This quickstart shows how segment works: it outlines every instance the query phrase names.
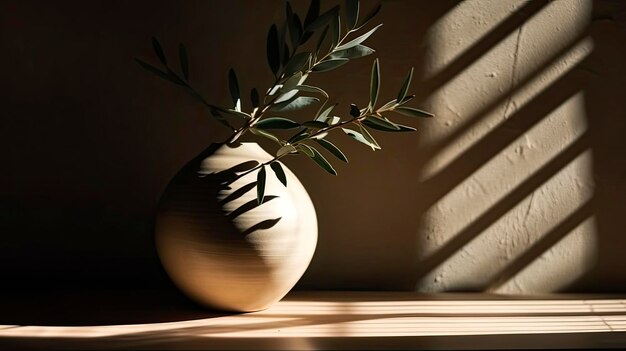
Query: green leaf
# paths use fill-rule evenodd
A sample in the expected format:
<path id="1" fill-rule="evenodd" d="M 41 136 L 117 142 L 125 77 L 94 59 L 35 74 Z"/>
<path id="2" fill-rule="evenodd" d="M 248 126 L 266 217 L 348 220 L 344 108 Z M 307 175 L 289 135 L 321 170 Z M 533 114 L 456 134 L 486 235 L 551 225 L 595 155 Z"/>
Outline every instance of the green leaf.
<path id="1" fill-rule="evenodd" d="M 280 163 L 276 161 L 275 161 L 270 164 L 270 166 L 279 180 L 284 186 L 287 186 L 287 179 L 283 169 Z"/>
<path id="2" fill-rule="evenodd" d="M 314 103 L 320 101 L 317 98 L 304 96 L 301 96 L 294 99 L 282 102 L 277 104 L 274 104 L 267 110 L 277 112 L 283 112 L 296 110 L 301 109 Z"/>
<path id="3" fill-rule="evenodd" d="M 290 36 L 292 36 L 292 30 L 293 22 L 292 20 L 294 13 L 293 13 L 291 5 L 289 1 L 286 1 L 286 17 L 285 15 L 287 26 L 290 32 Z"/>
<path id="4" fill-rule="evenodd" d="M 272 87 L 273 88 L 268 89 L 267 94 L 268 96 L 272 96 L 276 94 L 280 89 L 282 86 L 278 84 L 277 84 Z"/>
<path id="5" fill-rule="evenodd" d="M 408 126 L 393 123 L 399 128 L 397 130 L 385 128 L 371 122 L 367 120 L 363 120 L 362 123 L 366 126 L 376 130 L 388 132 L 409 132 L 416 131 L 416 129 Z"/>
<path id="6" fill-rule="evenodd" d="M 278 32 L 278 39 L 277 41 L 279 50 L 278 55 L 278 56 L 282 61 L 282 58 L 286 55 L 288 55 L 288 49 L 286 54 L 285 52 L 285 46 L 287 46 L 282 44 L 287 42 L 286 41 L 286 40 L 288 28 L 288 20 L 285 20 L 280 28 Z"/>
<path id="7" fill-rule="evenodd" d="M 302 77 L 302 72 L 296 72 L 295 74 L 285 80 L 282 85 L 281 90 L 283 93 L 291 91 L 298 85 Z"/>
<path id="8" fill-rule="evenodd" d="M 230 93 L 233 103 L 237 110 L 241 111 L 240 93 L 239 86 L 237 77 L 235 71 L 231 68 L 229 71 L 229 77 L 228 75 L 229 83 L 229 89 Z M 238 110 L 237 106 L 239 106 Z"/>
<path id="9" fill-rule="evenodd" d="M 341 45 L 336 48 L 337 51 L 342 50 L 344 50 L 353 47 L 362 43 L 363 42 L 373 34 L 382 24 L 379 24 L 379 25 L 375 27 L 366 33 L 356 38 L 345 44 Z"/>
<path id="10" fill-rule="evenodd" d="M 300 144 L 296 146 L 296 149 L 300 152 L 310 157 L 314 157 L 315 154 L 314 153 L 312 149 L 308 145 L 304 144 Z"/>
<path id="11" fill-rule="evenodd" d="M 292 120 L 286 118 L 278 117 L 269 117 L 264 119 L 257 122 L 254 126 L 255 128 L 264 129 L 292 129 L 300 127 L 300 124 Z"/>
<path id="12" fill-rule="evenodd" d="M 408 95 L 410 96 L 406 96 L 400 103 L 401 104 L 405 104 L 414 98 L 415 98 L 415 95 Z"/>
<path id="13" fill-rule="evenodd" d="M 344 153 L 332 143 L 324 139 L 319 139 L 317 140 L 316 140 L 319 144 L 331 153 L 340 160 L 348 164 L 348 160 Z"/>
<path id="14" fill-rule="evenodd" d="M 165 65 L 167 65 L 167 61 L 164 52 L 160 43 L 156 37 L 152 37 L 152 41 L 153 49 L 155 52 L 160 61 Z"/>
<path id="15" fill-rule="evenodd" d="M 284 72 L 285 76 L 290 76 L 296 72 L 301 71 L 305 63 L 310 59 L 311 53 L 309 52 L 301 52 L 294 55 L 288 62 L 285 67 Z"/>
<path id="16" fill-rule="evenodd" d="M 381 149 L 381 148 L 377 142 L 365 127 L 359 124 L 359 129 L 366 140 L 372 144 L 374 149 Z"/>
<path id="17" fill-rule="evenodd" d="M 346 0 L 346 15 L 347 21 L 346 26 L 347 24 L 348 29 L 353 29 L 356 25 L 358 20 L 359 12 L 359 6 L 360 8 L 359 0 Z"/>
<path id="18" fill-rule="evenodd" d="M 253 134 L 267 138 L 273 141 L 282 146 L 282 144 L 279 139 L 279 138 L 268 132 L 264 130 L 252 127 L 249 129 Z"/>
<path id="19" fill-rule="evenodd" d="M 352 47 L 348 49 L 333 52 L 330 56 L 331 59 L 340 58 L 354 59 L 363 57 L 371 54 L 376 51 L 364 45 L 359 45 Z"/>
<path id="20" fill-rule="evenodd" d="M 166 72 L 170 77 L 173 80 L 178 84 L 184 86 L 185 86 L 185 82 L 180 78 L 179 78 L 177 74 L 168 67 L 166 67 Z"/>
<path id="21" fill-rule="evenodd" d="M 410 83 L 411 82 L 414 69 L 412 68 L 411 68 L 405 79 L 403 84 L 398 94 L 396 101 L 402 101 L 406 96 Z"/>
<path id="22" fill-rule="evenodd" d="M 385 110 L 395 105 L 396 105 L 397 101 L 395 99 L 388 102 L 379 108 L 378 107 L 378 111 Z"/>
<path id="23" fill-rule="evenodd" d="M 185 45 L 181 43 L 179 46 L 179 57 L 181 68 L 183 75 L 186 80 L 189 80 L 188 56 L 187 51 Z"/>
<path id="24" fill-rule="evenodd" d="M 312 136 L 311 134 L 310 139 L 313 140 L 322 139 L 325 138 L 328 134 L 328 132 L 321 132 L 320 134 L 319 130 L 316 134 L 315 132 Z"/>
<path id="25" fill-rule="evenodd" d="M 337 16 L 339 10 L 339 6 L 338 5 L 325 12 L 318 17 L 307 26 L 306 26 L 305 30 L 311 32 L 323 27 L 328 24 L 330 20 L 331 20 L 336 16 Z"/>
<path id="26" fill-rule="evenodd" d="M 386 119 L 377 117 L 377 116 L 370 115 L 365 118 L 365 121 L 367 121 L 383 129 L 384 130 L 395 131 L 399 131 L 400 129 L 396 124 Z"/>
<path id="27" fill-rule="evenodd" d="M 291 5 L 289 1 L 286 1 L 286 18 L 289 22 L 290 21 L 294 13 L 293 13 Z"/>
<path id="28" fill-rule="evenodd" d="M 393 111 L 397 112 L 404 115 L 412 117 L 418 117 L 429 118 L 434 117 L 434 114 L 414 108 L 405 106 L 397 106 Z"/>
<path id="29" fill-rule="evenodd" d="M 306 129 L 303 129 L 291 138 L 289 140 L 290 143 L 295 143 L 304 139 L 308 138 L 310 134 L 308 133 L 306 133 Z"/>
<path id="30" fill-rule="evenodd" d="M 368 146 L 373 150 L 380 149 L 380 148 L 377 144 L 373 144 L 364 137 L 362 133 L 346 128 L 342 128 L 343 131 L 348 135 L 354 139 Z"/>
<path id="31" fill-rule="evenodd" d="M 280 95 L 274 102 L 274 104 L 283 103 L 281 102 L 286 102 L 292 99 L 297 95 L 299 91 L 295 89 L 293 89 L 289 91 Z"/>
<path id="32" fill-rule="evenodd" d="M 318 0 L 312 0 L 310 3 L 304 22 L 304 27 L 306 28 L 319 16 L 320 6 L 320 1 Z"/>
<path id="33" fill-rule="evenodd" d="M 412 132 L 417 130 L 417 129 L 412 127 L 398 124 L 395 124 L 400 128 L 399 132 Z"/>
<path id="34" fill-rule="evenodd" d="M 324 110 L 314 119 L 317 121 L 327 122 L 328 116 L 333 109 L 339 104 L 335 103 Z"/>
<path id="35" fill-rule="evenodd" d="M 135 61 L 141 66 L 148 71 L 158 76 L 163 79 L 175 84 L 180 85 L 184 85 L 176 79 L 172 77 L 167 73 L 154 66 L 143 61 L 135 57 Z"/>
<path id="36" fill-rule="evenodd" d="M 332 59 L 324 61 L 318 64 L 313 67 L 312 71 L 319 72 L 323 72 L 332 70 L 337 68 L 349 62 L 349 59 L 344 58 L 340 58 L 338 59 Z"/>
<path id="37" fill-rule="evenodd" d="M 326 128 L 330 126 L 326 123 L 321 121 L 307 121 L 303 123 L 302 122 L 302 126 L 310 128 L 319 129 Z"/>
<path id="38" fill-rule="evenodd" d="M 288 24 L 288 27 L 290 35 L 292 47 L 294 48 L 294 52 L 300 41 L 302 33 L 302 25 L 298 16 L 298 15 L 293 13 L 291 6 L 288 1 L 286 4 L 286 20 Z"/>
<path id="39" fill-rule="evenodd" d="M 400 129 L 396 130 L 386 129 L 378 126 L 378 125 L 372 123 L 367 121 L 362 121 L 363 125 L 367 126 L 373 129 L 379 130 L 382 132 L 413 132 L 417 130 L 415 128 L 396 123 L 396 125 Z"/>
<path id="40" fill-rule="evenodd" d="M 354 30 L 358 30 L 367 24 L 372 18 L 376 16 L 381 9 L 382 8 L 382 4 L 378 4 L 369 14 L 364 17 Z"/>
<path id="41" fill-rule="evenodd" d="M 251 91 L 250 96 L 251 102 L 253 107 L 259 107 L 259 94 L 256 88 L 253 88 Z"/>
<path id="42" fill-rule="evenodd" d="M 331 21 L 330 26 L 330 30 L 332 42 L 332 48 L 335 48 L 338 44 L 341 38 L 341 18 L 339 14 Z"/>
<path id="43" fill-rule="evenodd" d="M 312 93 L 317 93 L 321 94 L 328 99 L 329 97 L 329 95 L 322 89 L 318 87 L 307 85 L 299 85 L 294 88 L 300 91 Z"/>
<path id="44" fill-rule="evenodd" d="M 327 172 L 332 175 L 337 175 L 337 173 L 330 163 L 324 158 L 322 154 L 321 154 L 314 148 L 307 145 L 311 150 L 313 152 L 313 156 L 309 156 L 312 160 Z"/>
<path id="45" fill-rule="evenodd" d="M 259 205 L 263 203 L 265 191 L 266 178 L 266 174 L 265 167 L 262 165 L 259 170 L 257 174 L 257 200 Z"/>
<path id="46" fill-rule="evenodd" d="M 316 47 L 315 52 L 315 57 L 321 56 L 320 55 L 320 51 L 329 30 L 329 26 L 326 26 L 319 37 Z"/>
<path id="47" fill-rule="evenodd" d="M 304 31 L 301 39 L 300 44 L 303 44 L 307 42 L 313 35 L 313 33 L 311 32 Z"/>
<path id="48" fill-rule="evenodd" d="M 369 105 L 371 111 L 374 109 L 377 101 L 380 85 L 380 78 L 379 63 L 378 59 L 375 59 L 372 68 L 371 78 L 370 91 L 370 101 Z"/>
<path id="49" fill-rule="evenodd" d="M 268 35 L 267 42 L 267 56 L 269 65 L 274 75 L 276 75 L 280 67 L 281 57 L 280 53 L 277 28 L 274 23 L 270 28 Z"/>
<path id="50" fill-rule="evenodd" d="M 294 146 L 290 144 L 286 144 L 277 150 L 276 155 L 276 157 L 281 157 L 285 155 L 290 153 L 297 152 L 297 150 Z"/>
<path id="51" fill-rule="evenodd" d="M 297 14 L 294 14 L 291 23 L 293 23 L 291 29 L 290 27 L 290 31 L 292 38 L 292 46 L 294 50 L 295 51 L 302 39 L 303 30 L 302 25 L 300 18 Z"/>

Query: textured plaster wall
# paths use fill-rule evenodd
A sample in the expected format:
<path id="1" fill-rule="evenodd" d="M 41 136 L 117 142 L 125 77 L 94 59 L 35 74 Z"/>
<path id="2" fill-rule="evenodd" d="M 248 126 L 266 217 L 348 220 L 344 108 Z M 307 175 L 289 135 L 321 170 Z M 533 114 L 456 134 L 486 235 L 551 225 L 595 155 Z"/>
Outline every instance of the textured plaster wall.
<path id="1" fill-rule="evenodd" d="M 593 215 L 583 218 L 567 234 L 526 266 L 516 267 L 514 274 L 503 274 L 506 267 L 513 265 L 551 230 L 590 201 L 594 190 L 592 149 L 585 150 L 558 169 L 544 176 L 543 183 L 523 190 L 514 202 L 502 205 L 533 176 L 543 172 L 542 168 L 564 150 L 583 138 L 589 127 L 583 85 L 561 101 L 549 101 L 542 115 L 524 114 L 555 82 L 567 75 L 575 75 L 582 79 L 591 74 L 578 67 L 594 48 L 593 40 L 584 34 L 591 20 L 592 4 L 588 1 L 556 1 L 527 16 L 525 21 L 431 95 L 430 101 L 439 118 L 428 126 L 424 136 L 436 149 L 420 176 L 423 182 L 440 182 L 437 177 L 450 178 L 448 170 L 464 158 L 481 158 L 485 162 L 470 169 L 461 169 L 467 176 L 453 184 L 447 193 L 439 193 L 425 213 L 417 234 L 421 239 L 420 253 L 427 259 L 450 245 L 461 234 L 471 232 L 471 237 L 420 281 L 418 289 L 428 291 L 466 290 L 488 290 L 500 293 L 526 293 L 558 291 L 582 276 L 594 263 L 597 253 L 597 226 Z M 460 4 L 445 15 L 430 29 L 431 53 L 428 58 L 426 77 L 439 74 L 478 41 L 528 4 L 520 1 L 469 1 Z M 492 211 L 500 213 L 478 230 L 470 228 Z M 501 148 L 487 151 L 484 145 L 489 142 L 498 143 Z M 494 103 L 503 92 L 508 95 Z"/>
<path id="2" fill-rule="evenodd" d="M 321 204 L 329 203 L 345 210 L 338 215 L 322 208 L 320 249 L 301 285 L 352 288 L 414 289 L 426 292 L 453 291 L 488 291 L 498 293 L 542 293 L 560 291 L 613 291 L 626 288 L 621 251 L 625 246 L 622 218 L 614 213 L 626 213 L 624 202 L 624 160 L 617 150 L 626 149 L 617 133 L 624 130 L 623 93 L 619 93 L 625 72 L 619 63 L 626 51 L 614 43 L 624 39 L 623 6 L 613 2 L 565 1 L 469 1 L 425 6 L 422 2 L 387 2 L 382 14 L 383 30 L 372 42 L 379 51 L 383 73 L 383 94 L 392 95 L 405 66 L 418 66 L 418 85 L 414 85 L 421 105 L 437 114 L 436 120 L 418 121 L 418 135 L 413 138 L 394 138 L 380 134 L 383 150 L 376 155 L 358 156 L 342 178 L 323 184 L 331 192 L 313 195 Z M 358 100 L 357 92 L 340 94 L 340 98 Z M 352 196 L 340 199 L 333 195 L 344 191 Z M 353 76 L 362 82 L 367 72 Z M 369 199 L 364 203 L 355 199 L 360 196 Z M 402 40 L 403 36 L 414 38 L 415 42 Z"/>
<path id="3" fill-rule="evenodd" d="M 510 0 L 420 1 L 385 1 L 379 19 L 385 25 L 368 41 L 380 59 L 382 78 L 381 100 L 394 98 L 410 66 L 416 68 L 412 90 L 417 96 L 414 104 L 438 114 L 434 120 L 414 120 L 399 115 L 397 122 L 416 126 L 419 132 L 409 135 L 374 134 L 384 149 L 374 152 L 340 134 L 329 137 L 349 156 L 350 165 L 335 163 L 339 176 L 327 176 L 305 157 L 285 161 L 308 189 L 318 212 L 319 240 L 314 259 L 297 287 L 304 289 L 342 289 L 444 291 L 490 291 L 504 293 L 532 293 L 558 291 L 625 292 L 626 206 L 626 92 L 626 5 L 619 1 L 514 1 Z M 266 87 L 273 79 L 265 61 L 266 29 L 284 15 L 283 1 L 72 1 L 44 2 L 15 0 L 0 2 L 0 59 L 5 71 L 1 88 L 0 163 L 6 166 L 0 174 L 0 277 L 7 286 L 55 287 L 65 284 L 127 287 L 168 284 L 161 271 L 152 242 L 153 213 L 162 190 L 178 169 L 213 141 L 222 141 L 227 135 L 186 93 L 141 70 L 131 59 L 137 56 L 154 61 L 149 37 L 160 36 L 168 53 L 174 57 L 179 41 L 189 47 L 192 82 L 216 104 L 228 104 L 227 71 L 236 68 L 243 89 Z M 349 103 L 366 106 L 372 57 L 354 61 L 334 72 L 312 77 L 310 83 L 323 87 L 341 104 L 337 110 L 347 117 Z M 307 1 L 293 0 L 295 10 L 306 11 Z M 363 0 L 363 12 L 368 12 L 376 2 Z M 324 9 L 335 3 L 323 1 Z"/>
<path id="4" fill-rule="evenodd" d="M 608 213 L 624 213 L 624 157 L 618 155 L 625 143 L 613 140 L 609 149 L 606 141 L 624 128 L 623 96 L 615 94 L 624 79 L 624 71 L 616 57 L 624 57 L 624 46 L 615 46 L 616 38 L 624 39 L 623 6 L 615 2 L 565 1 L 543 2 L 501 1 L 467 1 L 459 4 L 442 16 L 429 30 L 429 47 L 425 64 L 425 82 L 436 81 L 442 74 L 448 78 L 429 93 L 428 101 L 439 117 L 435 123 L 425 125 L 424 137 L 430 154 L 420 173 L 425 210 L 418 228 L 420 260 L 418 291 L 485 291 L 514 294 L 603 289 L 624 287 L 624 261 L 619 253 L 624 244 L 623 220 Z M 611 108 L 598 108 L 608 104 Z"/>

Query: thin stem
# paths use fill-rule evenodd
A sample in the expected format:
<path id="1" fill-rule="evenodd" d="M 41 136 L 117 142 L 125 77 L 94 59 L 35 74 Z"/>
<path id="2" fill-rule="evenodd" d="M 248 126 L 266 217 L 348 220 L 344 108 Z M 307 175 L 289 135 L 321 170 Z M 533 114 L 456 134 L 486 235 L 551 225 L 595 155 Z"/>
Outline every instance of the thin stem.
<path id="1" fill-rule="evenodd" d="M 367 113 L 357 117 L 353 117 L 352 119 L 344 121 L 334 125 L 327 127 L 319 129 L 318 131 L 306 138 L 301 141 L 313 139 L 317 136 L 324 133 L 330 132 L 331 130 L 339 128 L 348 124 L 357 123 L 358 123 L 367 117 L 368 116 L 373 114 L 371 113 L 367 114 Z"/>

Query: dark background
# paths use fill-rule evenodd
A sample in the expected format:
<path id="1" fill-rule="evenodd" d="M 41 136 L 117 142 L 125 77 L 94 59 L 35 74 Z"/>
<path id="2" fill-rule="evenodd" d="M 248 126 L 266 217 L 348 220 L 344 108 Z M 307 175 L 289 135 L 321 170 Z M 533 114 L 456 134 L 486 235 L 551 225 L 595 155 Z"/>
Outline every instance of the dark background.
<path id="1" fill-rule="evenodd" d="M 265 33 L 270 24 L 283 18 L 283 4 L 279 1 L 183 1 L 124 1 L 78 2 L 4 1 L 0 3 L 0 27 L 3 74 L 1 148 L 4 171 L 0 173 L 0 275 L 7 286 L 35 285 L 49 287 L 78 286 L 156 286 L 167 284 L 154 250 L 152 236 L 154 211 L 160 195 L 170 178 L 184 163 L 214 141 L 223 141 L 227 134 L 186 93 L 144 71 L 133 60 L 136 56 L 155 63 L 150 37 L 159 37 L 169 55 L 175 58 L 178 42 L 185 42 L 189 49 L 192 82 L 215 103 L 227 104 L 226 73 L 231 66 L 238 71 L 243 90 L 269 85 L 272 78 L 265 59 Z M 320 216 L 320 243 L 308 288 L 409 288 L 415 253 L 401 250 L 417 241 L 412 232 L 401 233 L 401 222 L 358 223 L 372 211 L 363 197 L 376 198 L 388 190 L 379 186 L 378 176 L 362 176 L 385 170 L 384 161 L 399 162 L 393 150 L 402 154 L 402 143 L 391 139 L 386 151 L 373 155 L 360 145 L 344 143 L 354 167 L 337 166 L 343 182 L 337 183 L 306 160 L 294 160 L 291 164 L 309 189 Z M 367 96 L 371 61 L 363 59 L 324 80 L 329 92 L 349 104 L 352 95 Z M 409 29 L 415 34 L 410 50 L 417 55 L 424 49 L 420 39 L 432 20 L 453 4 L 442 2 L 420 13 Z M 398 87 L 410 66 L 415 65 L 419 79 L 419 62 L 397 50 L 389 50 L 385 71 Z M 372 37 L 371 45 L 382 49 L 397 26 L 389 20 L 387 36 Z M 355 234 L 330 229 L 337 221 L 350 223 Z M 398 233 L 395 241 L 383 240 L 378 233 L 389 229 Z M 353 276 L 336 269 L 338 265 L 360 266 Z M 356 254 L 371 263 L 357 264 L 341 261 Z M 390 216 L 416 222 L 418 217 L 399 212 Z M 370 190 L 361 197 L 337 196 L 331 194 L 358 194 L 361 186 Z M 308 2 L 296 1 L 293 8 L 304 13 Z M 381 259 L 397 269 L 383 268 L 373 262 Z M 376 238 L 352 242 L 357 233 Z M 394 202 L 394 194 L 387 200 L 378 200 L 381 207 Z M 364 10 L 370 10 L 375 2 L 364 2 Z M 401 13 L 395 15 L 399 24 L 406 20 Z M 328 205 L 340 210 L 324 210 Z"/>

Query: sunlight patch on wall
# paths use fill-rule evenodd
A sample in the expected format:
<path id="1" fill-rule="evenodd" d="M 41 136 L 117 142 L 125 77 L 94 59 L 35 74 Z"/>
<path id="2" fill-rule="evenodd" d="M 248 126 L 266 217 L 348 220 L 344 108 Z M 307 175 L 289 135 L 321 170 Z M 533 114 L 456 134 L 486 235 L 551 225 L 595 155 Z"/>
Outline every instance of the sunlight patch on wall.
<path id="1" fill-rule="evenodd" d="M 500 45 L 514 44 L 522 27 L 525 35 L 532 39 L 526 49 L 545 57 L 557 51 L 583 33 L 591 18 L 592 1 L 586 0 L 578 0 L 549 2 L 543 6 L 537 1 L 539 5 L 526 8 L 529 2 L 517 0 L 467 0 L 461 2 L 432 25 L 429 31 L 429 54 L 425 69 L 425 78 L 431 78 L 439 74 L 456 60 L 462 59 L 476 44 L 485 41 L 501 39 Z M 522 65 L 531 66 L 541 63 L 541 58 L 536 57 L 540 60 L 530 60 Z M 518 23 L 521 19 L 523 26 L 511 28 L 506 22 Z M 513 58 L 512 51 L 508 51 L 509 58 Z M 487 50 L 481 54 L 487 54 Z"/>
<path id="2" fill-rule="evenodd" d="M 587 273 L 597 259 L 597 225 L 594 217 L 586 219 L 571 232 L 532 262 L 512 278 L 497 288 L 492 292 L 506 294 L 521 294 L 531 292 L 558 292 Z"/>
<path id="3" fill-rule="evenodd" d="M 424 174 L 424 178 L 430 178 L 443 169 L 465 149 L 473 145 L 515 113 L 588 56 L 594 47 L 590 38 L 581 38 L 589 21 L 590 3 L 577 1 L 551 3 L 526 21 L 522 26 L 504 36 L 502 40 L 484 52 L 476 61 L 472 62 L 458 75 L 449 79 L 440 89 L 432 94 L 430 100 L 437 119 L 425 126 L 428 130 L 424 136 L 429 142 L 439 146 Z M 437 63 L 448 63 L 460 54 L 450 42 L 462 38 L 468 38 L 467 49 L 486 32 L 473 33 L 471 25 L 451 32 L 451 22 L 472 17 L 474 10 L 494 7 L 509 14 L 519 7 L 522 1 L 482 2 L 468 1 L 462 3 L 444 17 L 431 32 L 432 51 L 428 58 Z M 502 20 L 503 14 L 494 11 L 491 21 Z"/>
<path id="4" fill-rule="evenodd" d="M 487 136 L 528 104 L 547 90 L 563 76 L 576 70 L 578 65 L 588 56 L 593 49 L 593 41 L 589 38 L 584 38 L 565 54 L 553 65 L 543 68 L 540 73 L 533 77 L 523 86 L 516 86 L 513 94 L 508 97 L 500 99 L 500 103 L 485 112 L 484 107 L 510 89 L 502 79 L 496 79 L 494 83 L 479 78 L 475 79 L 467 78 L 478 75 L 476 71 L 469 70 L 450 83 L 441 93 L 434 96 L 434 106 L 445 111 L 436 111 L 438 118 L 435 122 L 441 132 L 438 138 L 432 142 L 436 144 L 444 140 L 448 143 L 443 145 L 432 158 L 422 176 L 426 179 L 434 177 L 458 157 L 462 154 L 464 150 L 474 145 Z M 455 134 L 455 138 L 446 140 L 451 134 Z M 467 122 L 474 123 L 467 128 Z M 486 61 L 484 66 L 492 66 Z"/>
<path id="5" fill-rule="evenodd" d="M 443 245 L 502 199 L 534 173 L 539 172 L 546 163 L 558 156 L 560 152 L 582 135 L 587 128 L 584 116 L 584 97 L 581 93 L 571 98 L 496 155 L 473 174 L 460 183 L 430 208 L 426 215 L 431 220 L 425 234 L 428 242 L 433 233 L 436 238 L 435 242 L 425 244 L 423 255 L 427 255 L 438 247 Z M 571 180 L 570 184 L 583 189 L 586 197 L 590 194 L 591 180 Z M 519 210 L 526 214 L 529 205 L 542 205 L 541 200 L 530 204 L 530 198 L 520 203 L 523 207 Z M 591 162 L 585 159 L 583 166 L 571 172 L 584 172 Z M 591 178 L 591 174 L 586 174 L 583 178 Z M 532 192 L 536 189 L 527 189 Z"/>
<path id="6" fill-rule="evenodd" d="M 563 225 L 564 219 L 578 210 L 580 206 L 590 199 L 593 193 L 593 184 L 589 181 L 591 165 L 591 152 L 587 151 L 577 157 L 537 189 L 529 189 L 530 194 L 490 226 L 478 234 L 476 238 L 467 243 L 440 265 L 423 278 L 421 290 L 430 292 L 451 291 L 481 291 L 495 285 L 510 265 L 515 265 L 512 276 L 516 277 L 519 271 L 527 271 L 523 264 L 534 265 L 534 269 L 513 280 L 511 284 L 499 284 L 491 291 L 498 292 L 533 293 L 555 291 L 551 288 L 562 287 L 571 283 L 589 268 L 594 259 L 596 243 L 596 228 L 593 222 L 587 222 L 583 225 L 576 226 L 574 230 L 548 235 L 556 227 Z M 465 210 L 472 210 L 472 203 L 467 203 L 457 208 L 458 216 L 444 215 L 432 221 L 442 225 L 437 229 L 441 234 L 444 223 L 457 222 Z M 542 250 L 547 248 L 532 248 L 542 241 L 550 241 L 554 239 L 559 244 L 554 247 L 548 247 L 545 254 Z M 530 250 L 535 252 L 529 253 L 539 257 L 536 264 L 534 259 L 521 263 L 517 262 Z M 437 243 L 430 243 L 433 252 L 445 247 L 446 241 Z M 463 231 L 464 227 L 455 232 L 448 232 L 450 240 Z M 465 225 L 469 227 L 476 218 L 464 218 Z M 582 222 L 586 220 L 583 213 L 572 220 Z M 542 271 L 541 263 L 546 265 Z"/>
<path id="7" fill-rule="evenodd" d="M 470 48 L 476 42 L 487 35 L 523 5 L 522 1 L 470 1 L 462 1 L 434 24 L 429 31 L 429 35 L 433 56 L 425 68 L 427 78 L 437 75 L 446 67 Z"/>
<path id="8" fill-rule="evenodd" d="M 438 118 L 428 131 L 428 138 L 434 149 L 430 162 L 422 174 L 423 180 L 436 188 L 418 229 L 420 257 L 425 264 L 419 276 L 417 290 L 430 292 L 449 291 L 484 291 L 511 293 L 534 293 L 555 291 L 573 282 L 592 265 L 595 253 L 597 229 L 586 204 L 593 197 L 594 185 L 584 90 L 585 72 L 580 66 L 593 50 L 593 42 L 585 33 L 590 17 L 591 3 L 587 1 L 549 2 L 538 11 L 531 13 L 519 27 L 500 34 L 502 38 L 432 95 L 431 103 Z M 472 44 L 491 34 L 485 28 L 496 30 L 527 3 L 522 1 L 469 1 L 460 4 L 437 23 L 431 34 L 435 53 L 430 57 L 443 64 L 431 73 L 436 75 L 472 48 Z M 494 15 L 485 17 L 484 10 L 494 4 Z M 471 18 L 487 18 L 487 23 L 472 23 Z M 458 37 L 463 46 L 453 44 Z M 542 265 L 550 265 L 550 269 L 541 269 Z"/>

